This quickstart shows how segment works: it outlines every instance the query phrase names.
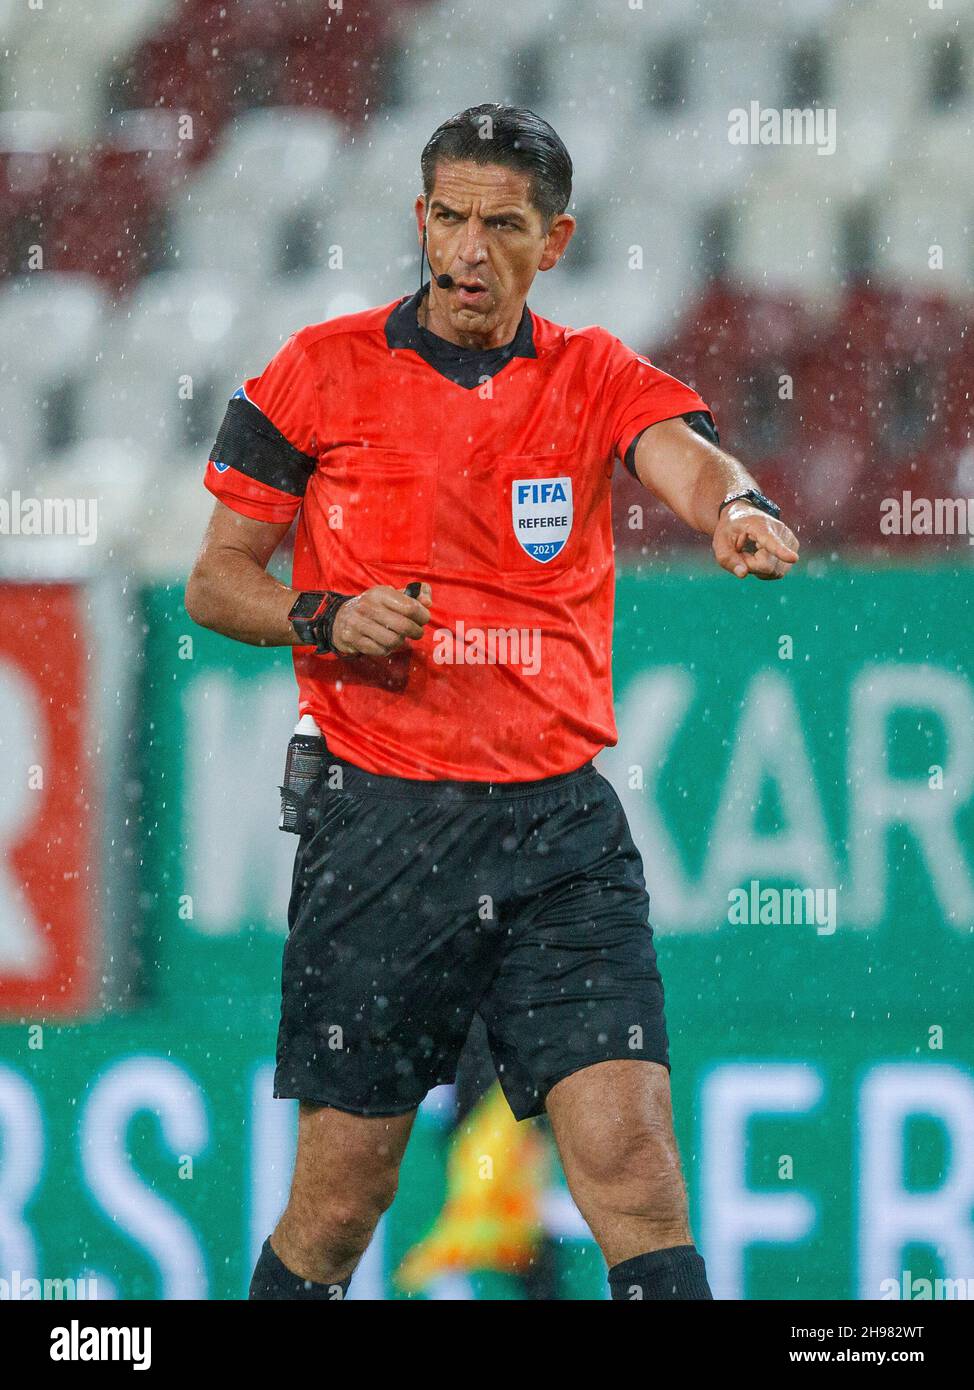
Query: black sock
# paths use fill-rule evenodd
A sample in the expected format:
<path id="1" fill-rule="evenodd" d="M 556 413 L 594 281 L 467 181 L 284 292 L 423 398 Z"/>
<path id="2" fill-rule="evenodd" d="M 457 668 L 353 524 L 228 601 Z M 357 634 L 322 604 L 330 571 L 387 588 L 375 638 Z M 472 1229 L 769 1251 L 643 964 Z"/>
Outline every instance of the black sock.
<path id="1" fill-rule="evenodd" d="M 707 1281 L 705 1263 L 694 1245 L 683 1245 L 653 1251 L 631 1258 L 612 1267 L 608 1273 L 612 1300 L 712 1300 L 713 1296 Z"/>
<path id="2" fill-rule="evenodd" d="M 274 1251 L 268 1237 L 265 1241 L 253 1274 L 249 1291 L 249 1300 L 305 1300 L 309 1299 L 334 1301 L 344 1299 L 348 1289 L 351 1277 L 340 1283 L 318 1283 L 304 1279 L 287 1268 Z"/>

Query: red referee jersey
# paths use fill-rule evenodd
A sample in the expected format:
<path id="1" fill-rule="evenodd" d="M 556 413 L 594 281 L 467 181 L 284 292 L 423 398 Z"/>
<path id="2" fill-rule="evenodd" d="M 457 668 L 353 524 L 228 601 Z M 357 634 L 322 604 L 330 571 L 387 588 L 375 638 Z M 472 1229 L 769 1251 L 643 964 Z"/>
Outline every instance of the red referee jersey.
<path id="1" fill-rule="evenodd" d="M 386 659 L 315 654 L 308 646 L 293 649 L 301 714 L 311 713 L 335 754 L 371 772 L 413 778 L 510 782 L 546 777 L 576 769 L 616 740 L 611 680 L 614 569 L 609 490 L 615 457 L 625 458 L 646 426 L 683 414 L 712 431 L 709 409 L 692 389 L 657 369 L 601 327 L 571 329 L 543 319 L 526 308 L 514 340 L 502 348 L 483 351 L 458 348 L 417 325 L 418 296 L 300 329 L 285 342 L 263 372 L 234 393 L 207 467 L 204 484 L 224 505 L 255 519 L 280 523 L 298 516 L 292 586 L 355 594 L 375 585 L 427 580 L 432 588 L 431 620 L 422 637 Z"/>

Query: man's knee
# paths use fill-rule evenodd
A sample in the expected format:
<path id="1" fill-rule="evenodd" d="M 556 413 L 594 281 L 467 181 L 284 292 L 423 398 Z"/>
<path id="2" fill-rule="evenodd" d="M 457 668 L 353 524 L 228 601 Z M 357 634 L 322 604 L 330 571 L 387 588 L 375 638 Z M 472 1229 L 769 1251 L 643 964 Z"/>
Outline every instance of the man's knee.
<path id="1" fill-rule="evenodd" d="M 414 1113 L 392 1117 L 362 1117 L 310 1102 L 300 1103 L 298 1148 L 288 1204 L 274 1233 L 274 1248 L 288 1267 L 319 1283 L 343 1278 L 354 1269 L 370 1241 L 380 1218 L 393 1200 L 397 1188 L 399 1164 L 406 1147 Z"/>
<path id="2" fill-rule="evenodd" d="M 616 1133 L 602 1134 L 598 1142 L 585 1145 L 575 1151 L 576 1173 L 603 1207 L 664 1222 L 679 1216 L 685 1206 L 685 1192 L 679 1156 L 669 1123 L 661 1121 L 658 1125 L 646 1124 L 623 1126 Z"/>
<path id="3" fill-rule="evenodd" d="M 370 1180 L 344 1186 L 319 1197 L 311 1208 L 304 1204 L 304 1226 L 316 1245 L 329 1248 L 339 1245 L 350 1254 L 361 1254 L 369 1243 L 383 1213 L 388 1210 L 396 1194 L 399 1178 L 394 1168 L 370 1176 Z"/>
<path id="4" fill-rule="evenodd" d="M 368 1245 L 382 1215 L 392 1203 L 397 1189 L 397 1174 L 391 1173 L 357 1191 L 337 1192 L 322 1203 L 315 1222 L 318 1247 L 349 1257 L 361 1255 Z"/>
<path id="5" fill-rule="evenodd" d="M 299 1250 L 305 1258 L 337 1266 L 356 1261 L 365 1251 L 383 1214 L 393 1202 L 398 1186 L 398 1169 L 396 1165 L 383 1166 L 359 1173 L 340 1184 L 315 1185 L 313 1189 L 293 1189 L 281 1223 L 288 1244 Z"/>
<path id="6" fill-rule="evenodd" d="M 363 1221 L 374 1228 L 382 1214 L 391 1206 L 398 1189 L 398 1167 L 389 1166 L 373 1173 L 357 1192 L 352 1191 L 336 1195 L 332 1213 L 342 1220 L 353 1224 L 357 1221 Z"/>

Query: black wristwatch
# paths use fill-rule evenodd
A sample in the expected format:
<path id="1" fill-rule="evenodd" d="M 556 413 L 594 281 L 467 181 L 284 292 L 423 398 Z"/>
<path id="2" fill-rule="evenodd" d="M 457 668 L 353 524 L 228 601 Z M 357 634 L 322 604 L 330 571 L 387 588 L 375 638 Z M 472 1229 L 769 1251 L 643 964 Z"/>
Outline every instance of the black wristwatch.
<path id="1" fill-rule="evenodd" d="M 718 509 L 718 517 L 727 505 L 738 500 L 745 501 L 776 519 L 780 519 L 781 511 L 777 504 L 755 488 L 751 488 L 744 491 L 728 494 L 721 503 Z"/>
<path id="2" fill-rule="evenodd" d="M 324 654 L 338 654 L 332 642 L 332 634 L 335 618 L 341 606 L 354 596 L 341 594 L 333 591 L 302 591 L 288 613 L 288 617 L 301 645 L 314 645 L 316 652 Z"/>

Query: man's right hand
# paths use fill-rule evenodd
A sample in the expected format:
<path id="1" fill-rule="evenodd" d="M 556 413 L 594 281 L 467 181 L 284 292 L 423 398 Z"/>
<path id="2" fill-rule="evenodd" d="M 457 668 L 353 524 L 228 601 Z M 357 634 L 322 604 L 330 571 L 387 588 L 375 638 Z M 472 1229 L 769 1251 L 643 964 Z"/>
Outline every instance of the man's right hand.
<path id="1" fill-rule="evenodd" d="M 406 641 L 420 638 L 430 618 L 431 588 L 423 582 L 418 600 L 411 598 L 400 590 L 384 585 L 376 586 L 342 604 L 335 617 L 332 632 L 332 644 L 341 655 L 388 656 L 403 646 Z"/>

